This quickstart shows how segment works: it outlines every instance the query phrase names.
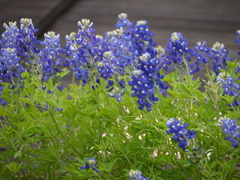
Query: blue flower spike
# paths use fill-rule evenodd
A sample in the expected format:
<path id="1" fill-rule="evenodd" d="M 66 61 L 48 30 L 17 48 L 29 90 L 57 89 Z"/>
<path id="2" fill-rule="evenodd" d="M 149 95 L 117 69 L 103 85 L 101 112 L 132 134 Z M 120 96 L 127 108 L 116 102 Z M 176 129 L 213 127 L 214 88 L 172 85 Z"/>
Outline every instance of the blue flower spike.
<path id="1" fill-rule="evenodd" d="M 236 97 L 233 101 L 231 105 L 230 103 L 229 106 L 240 106 L 240 99 L 239 101 L 240 93 L 240 86 L 237 82 L 237 79 L 233 77 L 231 77 L 228 73 L 227 77 L 225 73 L 219 73 L 217 77 L 217 81 L 221 83 L 222 83 L 223 93 L 223 95 L 235 96 Z M 237 68 L 236 71 L 238 71 Z"/>
<path id="2" fill-rule="evenodd" d="M 52 32 L 45 33 L 44 36 L 44 40 L 42 43 L 42 44 L 44 47 L 40 54 L 41 59 L 40 62 L 42 66 L 42 71 L 43 75 L 42 80 L 47 80 L 52 77 L 56 74 L 61 72 L 61 68 L 63 63 L 63 59 L 61 56 L 60 34 L 56 35 L 55 32 L 51 31 Z"/>
<path id="3" fill-rule="evenodd" d="M 237 35 L 237 39 L 235 39 L 235 41 L 238 45 L 239 47 L 240 45 L 240 30 L 238 30 L 236 31 Z M 240 51 L 239 50 L 238 55 L 240 55 Z"/>
<path id="4" fill-rule="evenodd" d="M 220 117 L 220 122 L 219 126 L 223 127 L 222 128 L 222 131 L 228 136 L 225 139 L 231 142 L 231 144 L 234 148 L 238 148 L 240 143 L 240 126 L 236 123 L 237 121 L 237 119 L 233 119 L 233 120 L 229 118 L 225 117 L 221 118 Z"/>
<path id="5" fill-rule="evenodd" d="M 180 120 L 178 119 L 172 118 L 166 123 L 169 129 L 169 130 L 166 131 L 167 134 L 173 134 L 173 139 L 177 141 L 179 144 L 178 146 L 184 150 L 185 151 L 189 141 L 190 140 L 196 137 L 196 131 L 190 131 L 189 129 L 185 129 L 189 126 L 188 125 L 187 123 L 182 124 Z"/>

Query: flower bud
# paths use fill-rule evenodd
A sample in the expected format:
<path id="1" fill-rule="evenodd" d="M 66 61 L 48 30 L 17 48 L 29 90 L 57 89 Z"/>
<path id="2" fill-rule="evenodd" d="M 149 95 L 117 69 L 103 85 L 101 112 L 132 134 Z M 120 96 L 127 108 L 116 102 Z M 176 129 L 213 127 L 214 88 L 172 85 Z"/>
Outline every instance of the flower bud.
<path id="1" fill-rule="evenodd" d="M 121 19 L 126 19 L 128 17 L 127 13 L 122 13 L 118 15 L 118 18 Z"/>
<path id="2" fill-rule="evenodd" d="M 212 48 L 213 50 L 218 51 L 219 51 L 224 48 L 224 44 L 217 42 L 216 41 Z"/>
<path id="3" fill-rule="evenodd" d="M 141 21 L 137 21 L 137 25 L 147 25 L 147 21 L 145 20 L 139 20 Z"/>
<path id="4" fill-rule="evenodd" d="M 171 38 L 174 42 L 180 40 L 180 38 L 177 32 L 176 32 L 172 33 L 172 34 Z"/>

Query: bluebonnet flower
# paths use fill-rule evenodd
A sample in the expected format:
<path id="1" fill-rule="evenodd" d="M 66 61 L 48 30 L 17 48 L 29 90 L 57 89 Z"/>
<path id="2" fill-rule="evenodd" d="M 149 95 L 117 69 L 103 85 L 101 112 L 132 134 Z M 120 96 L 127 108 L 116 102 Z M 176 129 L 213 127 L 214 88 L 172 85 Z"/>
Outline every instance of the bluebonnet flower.
<path id="1" fill-rule="evenodd" d="M 176 140 L 179 144 L 178 146 L 182 148 L 184 150 L 186 150 L 187 144 L 188 146 L 188 141 L 196 137 L 196 131 L 191 131 L 187 129 L 188 125 L 189 124 L 185 123 L 182 125 L 180 120 L 178 119 L 172 118 L 166 123 L 169 129 L 169 130 L 166 131 L 168 135 L 169 134 L 172 133 L 173 135 L 173 139 Z"/>
<path id="2" fill-rule="evenodd" d="M 56 110 L 60 112 L 63 111 L 63 108 L 56 108 Z"/>
<path id="3" fill-rule="evenodd" d="M 34 28 L 34 26 L 32 22 L 32 19 L 24 18 L 23 17 L 20 21 L 20 28 L 18 37 L 18 41 L 20 46 L 23 50 L 23 56 L 28 58 L 27 62 L 30 63 L 30 61 L 34 61 L 37 58 L 40 51 L 38 47 L 39 46 L 41 41 L 35 36 L 35 34 L 38 30 Z M 37 62 L 32 62 L 35 63 L 39 63 Z"/>
<path id="4" fill-rule="evenodd" d="M 22 73 L 25 70 L 22 65 L 21 58 L 20 56 L 23 54 L 23 50 L 20 45 L 19 34 L 19 30 L 16 22 L 10 22 L 8 26 L 5 22 L 3 26 L 6 30 L 1 34 L 0 47 L 1 47 L 0 52 L 0 80 L 1 78 L 3 82 L 14 82 L 14 84 L 18 84 L 18 80 Z M 13 85 L 9 85 L 9 88 L 14 88 L 17 86 Z"/>
<path id="5" fill-rule="evenodd" d="M 5 22 L 3 25 L 3 26 L 5 29 L 5 30 L 1 35 L 1 40 L 0 42 L 1 48 L 16 48 L 18 53 L 18 54 L 22 54 L 19 52 L 23 51 L 20 49 L 19 40 L 18 42 L 19 29 L 16 22 L 9 22 L 9 24 L 8 26 Z"/>
<path id="6" fill-rule="evenodd" d="M 2 92 L 4 88 L 3 86 L 0 86 L 0 95 L 2 95 Z M 1 85 L 2 81 L 0 78 L 0 83 Z"/>
<path id="7" fill-rule="evenodd" d="M 237 35 L 237 39 L 235 39 L 235 41 L 238 45 L 239 47 L 240 45 L 240 30 L 238 30 L 236 31 Z M 240 51 L 239 50 L 238 55 L 240 55 Z"/>
<path id="8" fill-rule="evenodd" d="M 126 68 L 132 66 L 134 66 L 134 63 L 135 57 L 139 54 L 134 46 L 134 42 L 132 33 L 133 29 L 133 23 L 132 23 L 127 19 L 127 15 L 123 13 L 119 15 L 119 17 L 118 24 L 114 25 L 119 28 L 114 30 L 115 31 L 110 31 L 106 33 L 104 43 L 102 47 L 103 51 L 111 51 L 114 58 L 112 59 L 112 63 L 114 66 L 117 74 L 123 76 L 126 72 Z"/>
<path id="9" fill-rule="evenodd" d="M 132 170 L 129 172 L 130 180 L 149 180 L 148 176 L 146 179 L 144 176 L 143 176 L 141 171 L 137 170 Z"/>
<path id="10" fill-rule="evenodd" d="M 110 98 L 111 97 L 115 97 L 117 101 L 121 102 L 122 100 L 122 95 L 124 94 L 125 90 L 125 84 L 123 79 L 122 78 L 119 82 L 118 80 L 120 76 L 118 75 L 120 74 L 116 74 L 116 68 L 114 65 L 115 58 L 112 52 L 110 51 L 106 51 L 103 56 L 103 58 L 102 62 L 99 62 L 98 65 L 98 71 L 101 77 L 108 81 L 108 83 L 106 87 L 108 90 Z M 116 84 L 114 81 L 114 80 L 117 82 Z"/>
<path id="11" fill-rule="evenodd" d="M 29 61 L 35 59 L 33 60 L 39 59 L 38 56 L 39 51 L 37 47 L 38 46 L 40 41 L 36 38 L 34 34 L 37 30 L 33 27 L 32 20 L 30 19 L 25 18 L 20 20 L 20 26 L 21 24 L 20 30 L 17 26 L 17 22 L 10 22 L 8 26 L 5 22 L 4 24 L 4 28 L 7 29 L 2 33 L 1 38 L 0 44 L 1 46 L 1 62 L 2 60 L 1 68 L 5 67 L 5 71 L 4 69 L 0 70 L 2 72 L 4 72 L 4 76 L 5 76 L 3 80 L 7 82 L 13 81 L 13 77 L 15 80 L 15 84 L 19 87 L 23 87 L 23 78 L 21 78 L 21 73 L 26 70 L 26 62 L 30 63 L 32 61 Z M 13 87 L 13 85 L 10 86 Z"/>
<path id="12" fill-rule="evenodd" d="M 61 91 L 65 88 L 62 86 L 57 86 L 58 90 Z"/>
<path id="13" fill-rule="evenodd" d="M 0 105 L 2 105 L 3 106 L 8 104 L 8 102 L 2 98 L 0 96 Z"/>
<path id="14" fill-rule="evenodd" d="M 28 63 L 32 62 L 30 60 L 36 59 L 38 52 L 39 54 L 39 49 L 36 47 L 38 46 L 40 42 L 35 35 L 36 31 L 37 31 L 34 27 L 31 19 L 23 18 L 20 21 L 20 30 L 17 26 L 17 22 L 10 22 L 8 26 L 5 22 L 3 26 L 6 30 L 3 32 L 1 36 L 2 38 L 0 43 L 2 48 L 15 48 L 17 52 L 17 56 L 21 57 L 22 58 L 27 58 L 26 61 L 21 62 L 23 63 L 28 62 Z"/>
<path id="15" fill-rule="evenodd" d="M 125 91 L 125 83 L 122 77 L 123 75 L 128 74 L 135 65 L 135 60 L 138 53 L 134 45 L 132 35 L 133 23 L 128 20 L 126 13 L 123 13 L 118 16 L 119 18 L 118 23 L 114 26 L 118 28 L 113 31 L 106 32 L 102 47 L 103 53 L 102 60 L 98 64 L 98 71 L 101 77 L 107 80 L 111 78 L 115 83 L 109 89 L 109 85 L 107 86 L 109 93 L 109 97 L 115 97 L 118 101 L 122 101 L 122 96 Z"/>
<path id="16" fill-rule="evenodd" d="M 126 13 L 122 13 L 118 15 L 118 21 L 116 25 L 114 26 L 117 28 L 122 29 L 124 33 L 130 33 L 131 29 L 132 29 L 134 24 L 128 20 L 128 15 Z"/>
<path id="17" fill-rule="evenodd" d="M 236 67 L 235 73 L 239 75 L 238 78 L 239 82 L 240 80 L 240 65 Z"/>
<path id="18" fill-rule="evenodd" d="M 76 79 L 81 80 L 82 84 L 82 85 L 86 85 L 91 79 L 90 74 L 97 70 L 96 69 L 96 65 L 100 60 L 102 56 L 101 44 L 102 40 L 100 37 L 95 35 L 95 31 L 93 28 L 93 23 L 89 21 L 91 20 L 85 19 L 82 20 L 78 22 L 78 26 L 79 28 L 78 33 L 72 33 L 68 36 L 66 36 L 66 45 L 64 51 L 67 57 L 66 62 L 69 62 L 65 64 L 67 64 L 71 65 L 71 69 L 75 74 Z M 94 73 L 91 77 L 95 77 Z"/>
<path id="19" fill-rule="evenodd" d="M 15 78 L 17 78 L 21 76 L 22 72 L 26 71 L 25 70 L 20 63 L 21 59 L 21 58 L 17 56 L 17 49 L 13 48 L 1 48 L 0 53 L 0 80 L 1 78 L 3 82 L 13 82 Z"/>
<path id="20" fill-rule="evenodd" d="M 134 47 L 135 47 L 139 55 L 140 56 L 145 53 L 147 52 L 151 54 L 152 56 L 156 55 L 155 49 L 153 48 L 157 45 L 156 44 L 152 39 L 154 35 L 149 29 L 148 22 L 145 20 L 140 20 L 142 21 L 137 21 L 136 25 L 135 25 L 133 30 L 132 31 Z"/>
<path id="21" fill-rule="evenodd" d="M 190 61 L 191 59 L 190 51 L 191 51 L 189 47 L 187 46 L 189 45 L 187 39 L 183 37 L 181 33 L 177 32 L 173 32 L 175 33 L 172 33 L 171 38 L 170 37 L 168 44 L 167 42 L 167 46 L 165 50 L 166 55 L 164 60 L 164 64 L 169 65 L 173 63 L 177 64 L 178 67 L 183 65 L 183 57 L 186 61 Z"/>
<path id="22" fill-rule="evenodd" d="M 216 42 L 211 49 L 209 56 L 214 60 L 212 62 L 213 66 L 213 70 L 217 76 L 220 72 L 220 69 L 226 69 L 227 63 L 227 61 L 231 61 L 231 59 L 232 58 L 228 57 L 228 51 L 227 51 L 222 43 Z"/>
<path id="23" fill-rule="evenodd" d="M 61 72 L 61 68 L 63 65 L 63 59 L 61 56 L 61 50 L 60 39 L 60 35 L 55 35 L 55 32 L 49 32 L 44 34 L 44 41 L 40 44 L 42 44 L 44 48 L 41 50 L 40 55 L 40 63 L 42 67 L 42 80 L 47 80 L 50 78 L 55 76 L 56 74 Z"/>
<path id="24" fill-rule="evenodd" d="M 84 166 L 81 166 L 80 169 L 91 169 L 95 171 L 95 172 L 99 172 L 98 167 L 97 169 L 96 158 L 92 159 L 93 158 L 88 158 L 88 160 L 89 161 L 85 162 Z"/>
<path id="25" fill-rule="evenodd" d="M 215 43 L 212 48 L 210 48 L 208 47 L 206 42 L 197 42 L 196 46 L 190 51 L 192 58 L 196 58 L 196 61 L 189 65 L 190 73 L 193 74 L 201 70 L 201 64 L 207 64 L 210 62 L 212 63 L 212 67 L 211 67 L 213 71 L 217 75 L 219 74 L 221 69 L 226 69 L 227 63 L 227 61 L 231 61 L 231 59 L 232 58 L 228 57 L 228 52 L 225 48 L 224 45 L 218 42 Z"/>
<path id="26" fill-rule="evenodd" d="M 1 86 L 2 80 L 0 78 L 0 105 L 6 105 L 7 104 L 7 100 L 6 102 L 2 97 L 1 99 L 2 93 L 2 92 L 4 88 L 5 87 Z"/>
<path id="27" fill-rule="evenodd" d="M 236 74 L 240 72 L 240 66 L 237 66 L 237 67 L 235 71 Z"/>
<path id="28" fill-rule="evenodd" d="M 105 51 L 103 55 L 103 59 L 102 61 L 98 63 L 98 71 L 101 77 L 107 80 L 108 79 L 112 77 L 114 75 L 115 71 L 115 67 L 113 63 L 113 62 L 115 58 L 115 57 L 111 51 L 106 51 L 106 53 Z"/>
<path id="29" fill-rule="evenodd" d="M 236 124 L 237 120 L 237 119 L 230 120 L 232 119 L 225 117 L 220 119 L 220 124 L 218 125 L 222 127 L 222 131 L 228 136 L 225 139 L 231 142 L 231 145 L 235 148 L 237 148 L 239 146 L 240 142 L 239 139 L 240 141 L 240 126 Z"/>
<path id="30" fill-rule="evenodd" d="M 208 47 L 206 42 L 205 41 L 203 42 L 197 42 L 195 47 L 194 47 L 190 53 L 191 53 L 192 58 L 195 57 L 196 59 L 196 61 L 188 65 L 189 66 L 190 74 L 193 74 L 199 72 L 201 68 L 201 64 L 207 64 L 209 62 L 209 58 L 210 48 Z"/>
<path id="31" fill-rule="evenodd" d="M 143 75 L 142 71 L 140 70 L 135 70 L 134 72 L 133 70 L 132 80 L 128 82 L 131 87 L 132 85 L 132 89 L 133 93 L 132 94 L 131 93 L 132 97 L 137 97 L 138 99 L 137 101 L 139 105 L 139 109 L 141 110 L 144 109 L 145 106 L 149 112 L 150 111 L 152 106 L 151 103 L 151 102 L 155 103 L 154 102 L 158 101 L 158 98 L 154 96 L 154 81 L 152 80 L 148 77 Z"/>
<path id="32" fill-rule="evenodd" d="M 108 83 L 106 87 L 107 88 L 109 93 L 108 93 L 110 97 L 115 97 L 117 101 L 121 102 L 122 100 L 122 96 L 125 92 L 126 91 L 125 88 L 125 83 L 123 79 L 122 79 L 116 83 L 112 80 L 108 80 Z"/>
<path id="33" fill-rule="evenodd" d="M 238 84 L 235 77 L 232 77 L 229 75 L 228 74 L 226 78 L 224 73 L 219 73 L 217 77 L 217 81 L 221 82 L 222 83 L 222 87 L 224 91 L 223 90 L 223 95 L 235 96 L 236 97 L 233 102 L 232 105 L 233 106 L 240 106 L 240 98 L 239 100 L 240 94 L 240 87 L 239 82 Z"/>
<path id="34" fill-rule="evenodd" d="M 132 72 L 132 80 L 128 82 L 128 84 L 133 87 L 132 88 L 133 93 L 131 95 L 138 98 L 137 102 L 138 102 L 140 110 L 144 109 L 145 106 L 149 112 L 150 111 L 152 106 L 152 103 L 154 103 L 158 101 L 158 97 L 155 97 L 154 93 L 156 89 L 156 85 L 159 86 L 160 90 L 164 90 L 167 89 L 167 88 L 161 80 L 163 77 L 163 75 L 160 75 L 159 70 L 160 69 L 159 62 L 158 58 L 151 58 L 151 55 L 148 53 L 144 53 L 143 55 L 139 57 L 137 69 Z"/>

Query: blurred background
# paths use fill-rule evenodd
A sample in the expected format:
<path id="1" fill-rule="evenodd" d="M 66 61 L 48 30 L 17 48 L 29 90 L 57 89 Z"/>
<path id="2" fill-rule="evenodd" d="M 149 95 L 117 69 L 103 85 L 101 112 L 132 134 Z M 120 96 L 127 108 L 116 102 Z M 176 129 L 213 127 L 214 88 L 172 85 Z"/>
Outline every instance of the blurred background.
<path id="1" fill-rule="evenodd" d="M 4 30 L 2 26 L 3 22 L 16 21 L 19 23 L 20 18 L 32 18 L 35 27 L 39 29 L 38 36 L 42 37 L 45 32 L 54 30 L 57 34 L 61 34 L 62 44 L 64 44 L 65 35 L 77 30 L 77 22 L 84 18 L 90 19 L 94 24 L 97 34 L 103 35 L 107 31 L 114 30 L 114 25 L 117 21 L 117 16 L 122 12 L 128 13 L 128 17 L 131 21 L 146 20 L 149 22 L 150 29 L 155 34 L 154 39 L 157 44 L 164 47 L 170 37 L 172 32 L 182 32 L 183 36 L 187 38 L 193 47 L 197 41 L 207 41 L 208 45 L 210 46 L 217 41 L 224 43 L 225 47 L 229 50 L 231 57 L 237 57 L 237 52 L 239 48 L 234 42 L 236 35 L 236 30 L 240 29 L 240 0 L 0 0 L 0 22 L 1 26 L 0 31 Z"/>

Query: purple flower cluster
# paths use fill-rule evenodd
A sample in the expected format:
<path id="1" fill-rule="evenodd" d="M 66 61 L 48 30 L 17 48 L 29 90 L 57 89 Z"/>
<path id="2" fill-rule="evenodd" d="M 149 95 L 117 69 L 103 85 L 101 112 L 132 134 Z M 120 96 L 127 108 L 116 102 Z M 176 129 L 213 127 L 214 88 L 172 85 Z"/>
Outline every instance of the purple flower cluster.
<path id="1" fill-rule="evenodd" d="M 231 61 L 231 58 L 228 57 L 228 52 L 225 48 L 224 45 L 218 42 L 215 43 L 212 48 L 209 48 L 206 43 L 207 42 L 197 42 L 195 47 L 191 48 L 189 46 L 187 39 L 183 37 L 181 33 L 177 32 L 173 33 L 172 34 L 172 35 L 168 42 L 164 52 L 165 53 L 162 57 L 161 62 L 162 67 L 166 70 L 170 70 L 169 66 L 173 63 L 177 65 L 177 68 L 188 68 L 190 72 L 190 74 L 193 74 L 199 72 L 201 68 L 201 64 L 206 64 L 210 62 L 212 62 L 212 69 L 216 74 L 220 74 L 220 69 L 226 69 L 227 61 Z M 188 67 L 185 67 L 184 61 L 188 62 Z"/>
<path id="2" fill-rule="evenodd" d="M 136 49 L 139 55 L 140 56 L 145 53 L 147 52 L 153 55 L 156 54 L 154 48 L 156 45 L 156 43 L 152 41 L 154 40 L 152 39 L 154 35 L 149 29 L 148 22 L 145 20 L 140 20 L 142 21 L 137 21 L 137 22 L 133 29 L 132 28 L 133 40 L 134 46 Z"/>
<path id="3" fill-rule="evenodd" d="M 146 179 L 144 176 L 143 176 L 141 171 L 137 170 L 132 170 L 129 172 L 130 180 L 149 180 L 148 176 Z"/>
<path id="4" fill-rule="evenodd" d="M 187 46 L 189 45 L 187 39 L 183 37 L 181 33 L 177 32 L 174 32 L 169 40 L 169 41 L 165 50 L 166 52 L 165 63 L 169 65 L 173 63 L 180 65 L 184 62 L 183 58 L 187 61 L 191 60 L 191 56 L 189 55 L 190 51 L 189 47 Z"/>
<path id="5" fill-rule="evenodd" d="M 132 79 L 128 83 L 132 88 L 132 92 L 133 90 L 132 96 L 138 98 L 137 102 L 138 102 L 140 111 L 146 107 L 148 111 L 150 111 L 153 103 L 157 102 L 158 98 L 155 95 L 156 90 L 164 93 L 167 88 L 161 80 L 164 76 L 160 74 L 161 62 L 159 57 L 158 48 L 155 47 L 156 43 L 152 41 L 153 33 L 149 29 L 147 21 L 138 21 L 136 25 L 134 26 L 133 31 L 133 45 L 138 53 L 135 58 L 134 67 L 132 70 Z"/>
<path id="6" fill-rule="evenodd" d="M 223 95 L 235 96 L 236 97 L 233 102 L 231 106 L 240 106 L 240 98 L 239 100 L 240 94 L 240 86 L 238 82 L 237 84 L 236 78 L 229 75 L 225 78 L 223 73 L 220 73 L 217 78 L 217 82 L 218 81 L 222 83 L 223 93 Z"/>
<path id="7" fill-rule="evenodd" d="M 0 86 L 0 105 L 6 105 L 7 104 L 7 100 L 6 102 L 2 97 L 1 99 L 2 92 L 4 88 L 3 86 Z M 1 85 L 2 81 L 0 78 L 0 83 Z"/>
<path id="8" fill-rule="evenodd" d="M 222 43 L 216 42 L 211 49 L 210 54 L 209 56 L 211 57 L 213 66 L 213 70 L 216 74 L 217 75 L 219 74 L 221 69 L 226 69 L 227 63 L 227 61 L 231 61 L 231 58 L 228 57 L 228 51 L 227 51 Z"/>
<path id="9" fill-rule="evenodd" d="M 95 171 L 95 172 L 99 172 L 98 167 L 97 169 L 96 158 L 92 159 L 93 158 L 88 158 L 88 160 L 89 161 L 85 162 L 84 166 L 81 166 L 80 169 L 91 169 Z"/>
<path id="10" fill-rule="evenodd" d="M 83 19 L 77 23 L 79 29 L 77 33 L 74 32 L 66 36 L 66 45 L 62 49 L 60 45 L 60 37 L 53 32 L 49 32 L 44 35 L 44 40 L 40 41 L 35 35 L 37 31 L 34 27 L 31 19 L 21 19 L 19 29 L 15 23 L 4 24 L 6 31 L 2 33 L 0 43 L 0 77 L 3 82 L 11 82 L 18 81 L 21 77 L 22 72 L 27 71 L 37 74 L 42 81 L 47 81 L 51 78 L 57 81 L 57 74 L 61 72 L 63 67 L 69 67 L 73 72 L 76 79 L 80 81 L 83 86 L 90 82 L 93 89 L 97 88 L 100 83 L 101 78 L 105 79 L 108 83 L 106 88 L 110 96 L 122 102 L 122 96 L 125 92 L 126 84 L 130 85 L 132 90 L 132 96 L 137 98 L 139 109 L 146 109 L 150 111 L 153 103 L 158 101 L 156 94 L 160 93 L 163 94 L 168 87 L 163 82 L 164 75 L 160 74 L 161 69 L 169 70 L 171 64 L 175 64 L 179 68 L 188 68 L 191 75 L 201 70 L 201 64 L 205 64 L 212 61 L 213 71 L 218 75 L 221 69 L 225 69 L 229 58 L 228 53 L 223 44 L 216 42 L 212 48 L 207 47 L 207 43 L 197 43 L 193 49 L 189 48 L 188 40 L 178 32 L 172 33 L 166 48 L 157 47 L 153 39 L 154 34 L 149 29 L 148 22 L 144 20 L 138 21 L 134 23 L 128 20 L 127 14 L 123 13 L 118 16 L 118 23 L 115 25 L 116 29 L 108 32 L 103 36 L 96 35 L 91 21 L 87 19 Z M 240 43 L 239 36 L 236 42 Z M 235 72 L 240 71 L 238 67 Z M 196 61 L 192 62 L 194 58 Z"/>
<path id="11" fill-rule="evenodd" d="M 5 31 L 1 34 L 0 45 L 0 75 L 1 83 L 9 83 L 8 87 L 14 89 L 17 87 L 20 88 L 24 86 L 24 79 L 21 74 L 26 71 L 36 74 L 43 80 L 47 80 L 52 77 L 57 73 L 61 72 L 62 61 L 64 58 L 60 54 L 61 51 L 59 35 L 55 35 L 53 31 L 45 34 L 43 43 L 34 34 L 38 31 L 34 27 L 31 19 L 24 18 L 20 20 L 20 27 L 19 29 L 16 22 L 10 22 L 9 25 L 4 24 Z M 2 97 L 1 99 L 1 104 L 6 104 Z"/>
<path id="12" fill-rule="evenodd" d="M 74 32 L 67 36 L 66 37 L 66 45 L 64 49 L 64 53 L 65 53 L 67 57 L 66 61 L 65 66 L 70 66 L 72 71 L 76 74 L 75 75 L 76 79 L 81 80 L 82 84 L 82 85 L 86 85 L 90 80 L 90 76 L 94 76 L 93 71 L 94 70 L 97 63 L 101 57 L 102 55 L 102 50 L 100 49 L 101 39 L 95 35 L 95 31 L 93 28 L 93 23 L 89 21 L 91 20 L 85 19 L 82 20 L 78 22 L 78 26 L 79 28 L 78 33 L 74 33 Z"/>
<path id="13" fill-rule="evenodd" d="M 17 55 L 18 57 L 23 58 L 27 58 L 26 62 L 30 63 L 32 61 L 31 60 L 35 59 L 39 52 L 39 50 L 37 47 L 40 43 L 40 42 L 35 35 L 37 31 L 34 27 L 31 19 L 24 18 L 20 20 L 20 30 L 17 26 L 17 22 L 10 22 L 9 25 L 5 24 L 3 25 L 5 29 L 1 36 L 1 40 L 0 42 L 1 48 L 12 48 L 16 49 Z"/>
<path id="14" fill-rule="evenodd" d="M 39 47 L 41 41 L 35 36 L 35 34 L 38 30 L 34 28 L 34 26 L 31 19 L 26 18 L 22 18 L 20 21 L 20 29 L 18 35 L 19 40 L 18 41 L 22 49 L 23 56 L 27 58 L 28 59 L 27 62 L 30 63 L 34 63 L 30 61 L 34 61 L 34 60 L 38 55 L 40 51 L 38 48 L 38 45 Z"/>
<path id="15" fill-rule="evenodd" d="M 145 106 L 149 112 L 150 111 L 152 106 L 152 103 L 158 102 L 158 98 L 154 95 L 156 90 L 156 87 L 159 87 L 160 90 L 166 90 L 167 88 L 161 80 L 163 77 L 163 75 L 160 75 L 159 71 L 160 67 L 159 64 L 159 60 L 156 58 L 151 58 L 151 55 L 148 53 L 146 53 L 139 57 L 139 63 L 137 67 L 137 70 L 132 71 L 132 79 L 133 80 L 129 81 L 129 85 L 132 86 L 132 92 L 133 90 L 132 96 L 138 98 L 139 109 L 142 110 Z"/>
<path id="16" fill-rule="evenodd" d="M 172 118 L 166 123 L 169 129 L 169 130 L 166 131 L 167 134 L 173 134 L 173 139 L 176 140 L 179 144 L 178 146 L 182 148 L 184 150 L 186 150 L 187 144 L 188 146 L 188 141 L 196 137 L 196 131 L 190 131 L 189 129 L 185 129 L 189 126 L 187 125 L 189 124 L 185 123 L 182 125 L 180 120 L 178 119 Z"/>
<path id="17" fill-rule="evenodd" d="M 222 131 L 228 136 L 225 139 L 231 142 L 231 145 L 235 148 L 237 148 L 239 146 L 240 142 L 240 126 L 238 125 L 237 124 L 237 119 L 230 120 L 232 119 L 225 117 L 221 120 L 220 125 L 222 127 Z"/>
<path id="18" fill-rule="evenodd" d="M 193 74 L 199 72 L 201 68 L 201 64 L 207 64 L 209 62 L 208 57 L 209 59 L 208 54 L 210 53 L 210 49 L 207 45 L 205 41 L 203 42 L 197 42 L 195 47 L 191 50 L 191 54 L 192 58 L 195 57 L 196 61 L 190 64 L 189 62 L 189 66 L 190 74 Z"/>
<path id="19" fill-rule="evenodd" d="M 42 73 L 42 80 L 49 79 L 53 75 L 53 71 L 60 72 L 60 69 L 55 67 L 58 65 L 61 58 L 58 52 L 60 48 L 59 45 L 59 40 L 58 36 L 54 36 L 50 37 L 50 33 L 46 34 L 44 42 L 42 42 L 34 35 L 37 31 L 34 27 L 31 19 L 24 18 L 20 20 L 20 28 L 18 28 L 16 22 L 10 22 L 8 26 L 5 22 L 4 25 L 5 31 L 1 34 L 0 45 L 0 74 L 1 84 L 6 82 L 10 84 L 8 87 L 13 88 L 19 87 L 20 88 L 24 86 L 24 79 L 21 74 L 25 71 L 34 72 L 37 74 Z M 1 99 L 2 104 L 7 104 Z M 42 47 L 42 51 L 38 47 Z"/>
<path id="20" fill-rule="evenodd" d="M 25 70 L 20 63 L 21 59 L 18 55 L 17 57 L 17 50 L 14 48 L 1 48 L 0 53 L 0 78 L 5 82 L 11 82 L 15 80 L 13 79 L 20 77 L 21 75 Z"/>
<path id="21" fill-rule="evenodd" d="M 49 80 L 49 78 L 53 77 L 56 73 L 60 73 L 61 72 L 61 68 L 63 64 L 63 59 L 60 53 L 62 51 L 60 43 L 60 35 L 55 35 L 55 33 L 53 32 L 49 32 L 44 35 L 44 41 L 40 44 L 42 44 L 44 48 L 41 50 L 40 55 L 40 63 L 42 66 L 42 80 Z"/>
<path id="22" fill-rule="evenodd" d="M 160 66 L 160 62 L 157 56 L 156 43 L 152 41 L 153 34 L 149 29 L 147 21 L 139 21 L 135 24 L 129 21 L 126 14 L 122 13 L 119 17 L 118 23 L 116 25 L 117 29 L 106 33 L 104 37 L 94 35 L 93 24 L 88 20 L 84 19 L 78 23 L 80 29 L 79 29 L 78 33 L 73 33 L 66 37 L 67 43 L 64 51 L 67 57 L 69 63 L 76 76 L 76 79 L 82 80 L 82 85 L 86 85 L 92 79 L 94 84 L 100 77 L 108 81 L 107 87 L 110 97 L 115 97 L 118 101 L 122 101 L 122 96 L 125 91 L 125 84 L 123 75 L 129 74 L 134 71 L 139 71 L 143 72 L 142 76 L 136 76 L 133 72 L 132 79 L 128 84 L 132 86 L 132 90 L 136 91 L 136 82 L 144 80 L 144 85 L 138 85 L 139 90 L 131 95 L 138 98 L 139 108 L 142 109 L 146 106 L 149 111 L 151 108 L 151 104 L 158 100 L 154 95 L 155 90 L 157 85 L 162 92 L 167 88 L 161 80 L 164 76 L 159 74 Z M 93 88 L 98 87 L 93 84 Z M 148 57 L 143 60 L 145 56 Z"/>

